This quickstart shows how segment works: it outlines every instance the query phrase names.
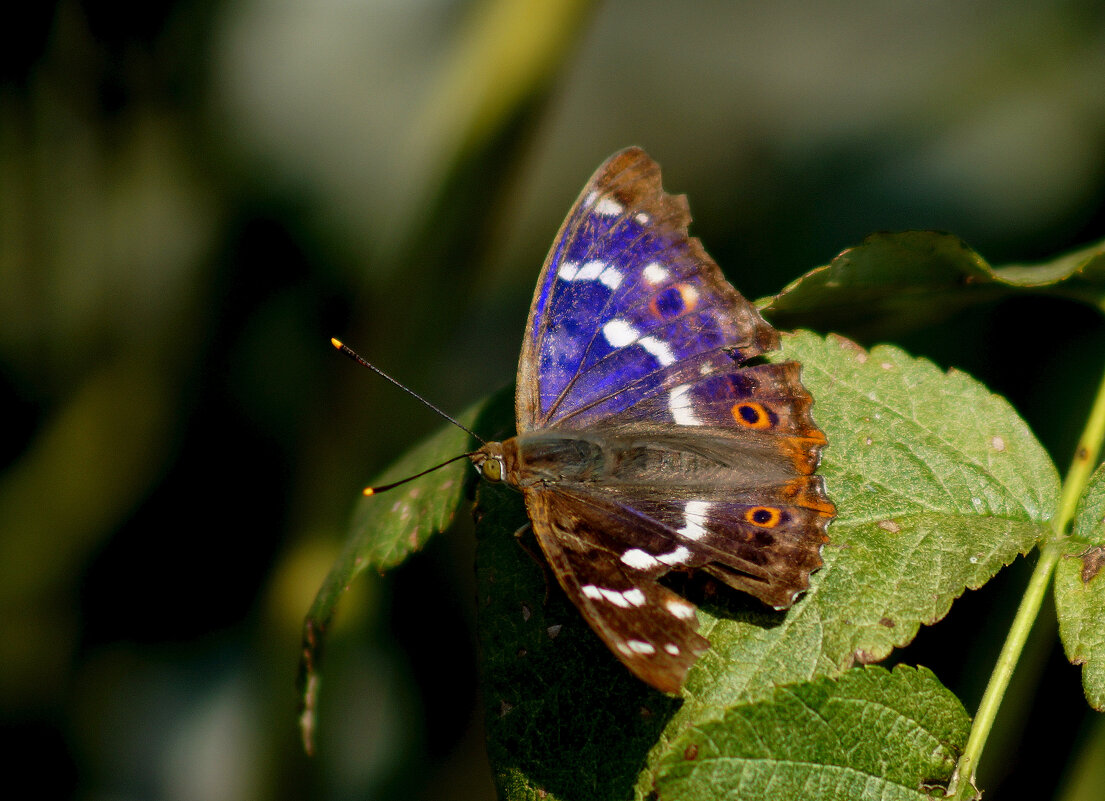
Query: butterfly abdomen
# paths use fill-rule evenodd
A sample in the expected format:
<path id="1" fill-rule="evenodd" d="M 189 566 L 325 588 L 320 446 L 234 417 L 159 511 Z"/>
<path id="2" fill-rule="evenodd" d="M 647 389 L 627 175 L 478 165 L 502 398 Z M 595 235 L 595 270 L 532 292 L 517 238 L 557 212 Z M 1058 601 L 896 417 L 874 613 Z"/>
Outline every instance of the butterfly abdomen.
<path id="1" fill-rule="evenodd" d="M 742 432 L 713 432 L 709 429 L 697 429 L 690 433 L 665 426 L 660 428 L 632 426 L 622 431 L 601 432 L 552 430 L 522 434 L 503 443 L 507 483 L 517 487 L 587 485 L 591 490 L 654 486 L 660 481 L 670 490 L 717 490 L 737 486 L 744 488 L 782 484 L 795 476 L 790 460 L 767 447 L 764 441 L 751 438 L 743 442 Z M 756 466 L 754 472 L 747 467 L 754 462 Z"/>

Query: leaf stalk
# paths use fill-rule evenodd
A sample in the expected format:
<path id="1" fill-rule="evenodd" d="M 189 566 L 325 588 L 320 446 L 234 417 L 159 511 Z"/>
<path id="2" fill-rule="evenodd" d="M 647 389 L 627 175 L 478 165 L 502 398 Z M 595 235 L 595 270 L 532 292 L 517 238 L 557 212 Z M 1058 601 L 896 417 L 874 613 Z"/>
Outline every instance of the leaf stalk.
<path id="1" fill-rule="evenodd" d="M 1085 427 L 1079 440 L 1071 466 L 1064 481 L 1058 510 L 1052 521 L 1052 536 L 1041 548 L 1040 558 L 1032 574 L 975 716 L 965 749 L 959 760 L 945 797 L 960 801 L 979 797 L 975 782 L 978 764 L 993 724 L 1032 627 L 1037 617 L 1061 553 L 1060 542 L 1069 532 L 1078 504 L 1099 459 L 1105 435 L 1105 375 L 1103 375 Z"/>

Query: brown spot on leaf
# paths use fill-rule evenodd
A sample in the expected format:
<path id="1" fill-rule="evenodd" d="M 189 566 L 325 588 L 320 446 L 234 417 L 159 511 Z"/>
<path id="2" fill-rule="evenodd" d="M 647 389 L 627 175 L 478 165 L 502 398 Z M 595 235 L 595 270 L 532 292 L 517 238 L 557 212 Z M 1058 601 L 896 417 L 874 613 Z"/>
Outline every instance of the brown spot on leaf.
<path id="1" fill-rule="evenodd" d="M 499 717 L 504 718 L 513 708 L 513 706 L 504 700 L 500 700 Z"/>
<path id="2" fill-rule="evenodd" d="M 1083 552 L 1079 556 L 1083 564 L 1081 572 L 1081 579 L 1084 584 L 1089 583 L 1098 573 L 1105 563 L 1105 546 L 1090 546 Z"/>
<path id="3" fill-rule="evenodd" d="M 879 621 L 879 625 L 889 628 L 894 628 L 896 624 L 891 618 L 887 617 L 882 617 Z"/>
<path id="4" fill-rule="evenodd" d="M 857 362 L 862 363 L 866 362 L 868 355 L 866 351 L 858 344 L 844 337 L 837 334 L 830 334 L 829 339 L 834 340 L 838 346 L 842 349 L 853 353 Z"/>
<path id="5" fill-rule="evenodd" d="M 1076 455 L 1076 459 L 1080 461 L 1084 461 L 1088 460 L 1089 456 L 1089 452 L 1087 448 L 1083 446 L 1079 448 Z"/>
<path id="6" fill-rule="evenodd" d="M 562 628 L 562 624 L 558 624 L 550 626 L 546 629 L 547 636 L 551 639 L 555 639 L 559 634 Z"/>
<path id="7" fill-rule="evenodd" d="M 698 755 L 698 746 L 693 743 L 688 745 L 684 751 L 684 759 L 688 761 L 694 761 Z"/>
<path id="8" fill-rule="evenodd" d="M 861 664 L 871 664 L 880 661 L 880 658 L 869 652 L 862 649 L 856 649 L 853 653 L 854 662 Z"/>
<path id="9" fill-rule="evenodd" d="M 878 527 L 890 533 L 899 533 L 901 530 L 901 526 L 892 520 L 883 520 L 878 523 Z"/>

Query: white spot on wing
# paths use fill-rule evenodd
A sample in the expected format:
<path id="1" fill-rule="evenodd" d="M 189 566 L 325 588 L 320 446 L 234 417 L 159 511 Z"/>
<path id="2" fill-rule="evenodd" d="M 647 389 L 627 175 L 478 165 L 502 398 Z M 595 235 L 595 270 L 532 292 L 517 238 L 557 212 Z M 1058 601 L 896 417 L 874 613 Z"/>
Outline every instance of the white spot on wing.
<path id="1" fill-rule="evenodd" d="M 646 655 L 650 655 L 654 654 L 656 649 L 651 643 L 640 640 L 630 640 L 626 642 L 628 646 L 633 652 Z"/>
<path id="2" fill-rule="evenodd" d="M 661 340 L 653 336 L 646 336 L 639 339 L 638 343 L 643 347 L 659 361 L 661 365 L 667 366 L 675 362 L 675 357 L 669 345 Z"/>
<path id="3" fill-rule="evenodd" d="M 691 555 L 689 550 L 683 546 L 678 546 L 672 552 L 660 555 L 656 557 L 658 561 L 671 566 L 683 563 Z"/>
<path id="4" fill-rule="evenodd" d="M 601 589 L 594 585 L 582 585 L 581 590 L 586 597 L 593 599 L 600 599 L 602 595 Z"/>
<path id="5" fill-rule="evenodd" d="M 645 604 L 646 600 L 646 596 L 640 589 L 634 588 L 623 593 L 623 597 L 633 606 L 641 606 Z"/>
<path id="6" fill-rule="evenodd" d="M 659 563 L 655 558 L 646 552 L 640 549 L 630 549 L 621 556 L 621 561 L 625 564 L 633 568 L 640 570 L 649 570 L 655 567 Z"/>
<path id="7" fill-rule="evenodd" d="M 668 405 L 673 418 L 676 423 L 682 425 L 701 425 L 701 421 L 694 415 L 689 394 L 691 388 L 689 384 L 683 384 L 675 387 L 670 391 Z"/>
<path id="8" fill-rule="evenodd" d="M 578 262 L 566 261 L 561 264 L 557 274 L 559 278 L 563 280 L 570 281 L 574 280 L 578 272 L 579 268 Z"/>
<path id="9" fill-rule="evenodd" d="M 583 264 L 579 269 L 575 276 L 575 280 L 593 280 L 599 277 L 600 275 L 607 266 L 606 262 L 599 260 L 592 260 Z"/>
<path id="10" fill-rule="evenodd" d="M 627 321 L 622 319 L 615 319 L 606 323 L 602 328 L 603 334 L 607 341 L 612 347 L 619 348 L 634 344 L 638 344 L 654 357 L 663 366 L 667 366 L 675 362 L 675 356 L 668 344 L 654 336 L 640 336 L 640 331 Z"/>
<path id="11" fill-rule="evenodd" d="M 597 280 L 609 289 L 614 290 L 619 286 L 624 277 L 622 273 L 602 260 L 595 259 L 582 264 L 574 261 L 566 261 L 562 263 L 557 272 L 558 277 L 565 281 L 590 281 Z"/>
<path id="12" fill-rule="evenodd" d="M 640 212 L 635 215 L 634 219 L 641 225 L 647 225 L 650 221 L 650 216 L 644 212 Z"/>
<path id="13" fill-rule="evenodd" d="M 609 344 L 616 348 L 626 346 L 636 341 L 639 335 L 638 330 L 625 320 L 615 319 L 607 323 L 603 327 L 603 333 Z"/>
<path id="14" fill-rule="evenodd" d="M 617 289 L 624 277 L 622 273 L 612 267 L 607 267 L 599 276 L 599 281 L 612 290 Z"/>
<path id="15" fill-rule="evenodd" d="M 603 216 L 616 216 L 621 214 L 624 210 L 624 205 L 607 195 L 600 198 L 595 206 L 595 212 Z"/>
<path id="16" fill-rule="evenodd" d="M 643 270 L 642 275 L 647 282 L 653 285 L 661 283 L 668 278 L 669 272 L 661 263 L 655 261 L 648 264 Z"/>
<path id="17" fill-rule="evenodd" d="M 600 591 L 603 597 L 608 601 L 616 606 L 623 608 L 627 608 L 631 605 L 621 592 L 609 589 L 601 588 Z"/>
<path id="18" fill-rule="evenodd" d="M 693 619 L 695 615 L 695 609 L 691 604 L 681 599 L 675 598 L 671 598 L 665 604 L 668 610 L 675 616 L 682 619 L 687 620 Z"/>
<path id="19" fill-rule="evenodd" d="M 680 652 L 679 646 L 673 643 L 665 644 L 664 649 L 669 655 L 675 656 L 679 654 Z"/>
<path id="20" fill-rule="evenodd" d="M 690 501 L 685 504 L 684 512 L 685 526 L 677 531 L 688 539 L 697 540 L 707 533 L 705 526 L 710 503 L 705 501 Z"/>

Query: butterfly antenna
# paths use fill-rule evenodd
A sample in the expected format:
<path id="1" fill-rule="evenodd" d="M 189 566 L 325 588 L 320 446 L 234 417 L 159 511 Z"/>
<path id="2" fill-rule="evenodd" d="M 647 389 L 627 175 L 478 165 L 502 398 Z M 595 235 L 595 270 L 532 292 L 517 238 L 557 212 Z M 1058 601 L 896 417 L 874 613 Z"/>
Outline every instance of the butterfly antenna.
<path id="1" fill-rule="evenodd" d="M 486 441 L 470 429 L 406 386 L 366 360 L 338 339 L 330 338 L 333 346 L 363 366 L 370 369 L 400 389 L 412 396 L 437 414 L 454 425 L 463 430 L 482 444 L 487 445 Z M 462 457 L 458 456 L 450 460 L 451 462 Z M 419 476 L 425 474 L 420 472 Z M 379 487 L 377 491 L 382 491 Z M 371 494 L 366 490 L 366 494 Z"/>
<path id="2" fill-rule="evenodd" d="M 474 453 L 466 453 L 455 456 L 437 465 L 392 483 L 364 488 L 362 493 L 366 496 L 373 496 L 385 491 L 389 490 L 407 483 L 439 469 L 458 460 L 471 457 Z"/>

